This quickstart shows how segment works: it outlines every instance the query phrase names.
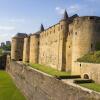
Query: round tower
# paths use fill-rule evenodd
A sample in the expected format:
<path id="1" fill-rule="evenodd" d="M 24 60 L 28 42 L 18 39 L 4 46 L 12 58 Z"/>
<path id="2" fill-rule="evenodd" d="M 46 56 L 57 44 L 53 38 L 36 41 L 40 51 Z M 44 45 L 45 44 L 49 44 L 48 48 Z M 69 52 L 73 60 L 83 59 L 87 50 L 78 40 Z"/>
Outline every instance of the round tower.
<path id="1" fill-rule="evenodd" d="M 23 56 L 23 62 L 29 62 L 30 52 L 30 36 L 26 36 L 28 37 L 24 38 L 24 43 Z"/>
<path id="2" fill-rule="evenodd" d="M 77 59 L 90 52 L 96 50 L 96 48 L 95 48 L 97 43 L 100 43 L 100 18 L 98 17 L 90 16 L 92 17 L 88 16 L 90 17 L 86 16 L 88 17 L 79 17 L 74 20 L 73 25 L 73 37 L 72 41 L 73 45 L 72 52 L 72 73 L 75 74 L 80 74 L 80 68 L 77 68 L 77 66 L 75 66 L 75 61 L 77 61 Z"/>
<path id="3" fill-rule="evenodd" d="M 69 26 L 68 20 L 69 18 L 67 13 L 66 10 L 65 10 L 63 18 L 59 23 L 60 23 L 60 31 L 59 38 L 60 36 L 59 47 L 59 56 L 58 54 L 59 58 L 58 56 L 59 60 L 59 64 L 58 65 L 60 70 L 65 71 L 66 69 L 66 42 L 68 34 L 68 30 Z"/>
<path id="4" fill-rule="evenodd" d="M 29 62 L 34 64 L 37 63 L 38 63 L 39 53 L 39 34 L 34 34 L 30 36 L 30 57 Z"/>
<path id="5" fill-rule="evenodd" d="M 39 31 L 30 36 L 30 57 L 29 62 L 34 64 L 39 62 L 39 44 L 40 40 L 39 42 L 40 33 L 44 31 L 44 27 L 43 24 L 41 24 L 40 29 Z"/>
<path id="6" fill-rule="evenodd" d="M 28 35 L 23 33 L 18 33 L 12 38 L 11 49 L 11 59 L 19 61 L 22 61 L 23 57 L 23 50 L 24 38 Z"/>

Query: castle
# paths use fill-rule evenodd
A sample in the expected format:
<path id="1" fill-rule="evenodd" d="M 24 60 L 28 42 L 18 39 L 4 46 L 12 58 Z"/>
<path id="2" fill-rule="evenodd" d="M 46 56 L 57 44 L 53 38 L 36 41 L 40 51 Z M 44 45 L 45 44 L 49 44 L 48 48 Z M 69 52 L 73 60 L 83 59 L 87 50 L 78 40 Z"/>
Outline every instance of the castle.
<path id="1" fill-rule="evenodd" d="M 77 60 L 77 59 L 90 52 L 95 50 L 95 45 L 98 43 L 100 43 L 100 17 L 92 16 L 84 16 L 80 17 L 76 14 L 70 17 L 68 15 L 66 11 L 65 12 L 63 18 L 56 24 L 52 26 L 45 30 L 42 24 L 41 27 L 39 31 L 35 33 L 28 35 L 23 33 L 19 33 L 15 36 L 12 39 L 11 58 L 11 59 L 19 61 L 27 62 L 35 64 L 36 63 L 37 63 L 53 67 L 54 68 L 61 71 L 68 71 L 74 73 L 74 72 L 76 68 L 75 63 Z"/>

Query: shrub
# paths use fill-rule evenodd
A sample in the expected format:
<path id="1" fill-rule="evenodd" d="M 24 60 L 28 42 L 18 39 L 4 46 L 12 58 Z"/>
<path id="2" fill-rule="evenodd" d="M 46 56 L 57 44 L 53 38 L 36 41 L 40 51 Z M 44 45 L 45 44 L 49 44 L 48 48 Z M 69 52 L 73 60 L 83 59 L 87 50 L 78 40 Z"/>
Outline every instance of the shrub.
<path id="1" fill-rule="evenodd" d="M 100 42 L 97 42 L 95 45 L 95 49 L 96 51 L 100 50 Z"/>
<path id="2" fill-rule="evenodd" d="M 97 63 L 100 63 L 100 51 L 94 51 L 96 52 L 92 52 L 88 54 L 87 54 L 82 57 L 78 59 L 77 60 L 77 61 L 82 62 Z"/>
<path id="3" fill-rule="evenodd" d="M 94 81 L 90 79 L 84 80 L 85 79 L 81 80 L 74 80 L 74 83 L 78 84 L 87 83 L 93 83 Z"/>

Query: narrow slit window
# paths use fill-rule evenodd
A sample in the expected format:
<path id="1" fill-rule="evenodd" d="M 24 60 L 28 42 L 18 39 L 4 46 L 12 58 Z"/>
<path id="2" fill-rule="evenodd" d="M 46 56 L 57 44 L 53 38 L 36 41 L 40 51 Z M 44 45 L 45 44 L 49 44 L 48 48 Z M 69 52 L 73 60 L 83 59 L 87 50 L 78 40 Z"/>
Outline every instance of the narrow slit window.
<path id="1" fill-rule="evenodd" d="M 75 32 L 75 35 L 77 35 L 77 32 Z"/>

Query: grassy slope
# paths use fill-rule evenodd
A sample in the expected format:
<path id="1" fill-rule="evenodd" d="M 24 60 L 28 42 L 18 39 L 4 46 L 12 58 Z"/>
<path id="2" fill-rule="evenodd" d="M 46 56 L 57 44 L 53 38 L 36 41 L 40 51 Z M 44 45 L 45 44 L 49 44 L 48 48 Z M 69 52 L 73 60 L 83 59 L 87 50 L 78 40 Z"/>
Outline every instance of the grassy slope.
<path id="1" fill-rule="evenodd" d="M 24 96 L 23 96 L 19 90 L 18 88 L 17 90 L 17 88 L 14 84 L 12 80 L 8 74 L 4 71 L 0 71 L 0 100 L 26 100 Z"/>
<path id="2" fill-rule="evenodd" d="M 30 66 L 36 69 L 46 73 L 50 75 L 57 76 L 63 76 L 70 75 L 70 73 L 66 72 L 62 72 L 47 66 L 42 65 L 38 64 L 30 64 Z"/>
<path id="3" fill-rule="evenodd" d="M 2 55 L 2 49 L 0 49 L 0 55 Z"/>
<path id="4" fill-rule="evenodd" d="M 100 63 L 100 51 L 94 51 L 96 52 L 92 52 L 83 56 L 83 57 L 78 59 L 77 61 L 82 62 L 97 63 Z"/>
<path id="5" fill-rule="evenodd" d="M 100 84 L 92 83 L 86 83 L 82 84 L 79 84 L 79 85 L 87 88 L 95 91 L 100 92 Z"/>

